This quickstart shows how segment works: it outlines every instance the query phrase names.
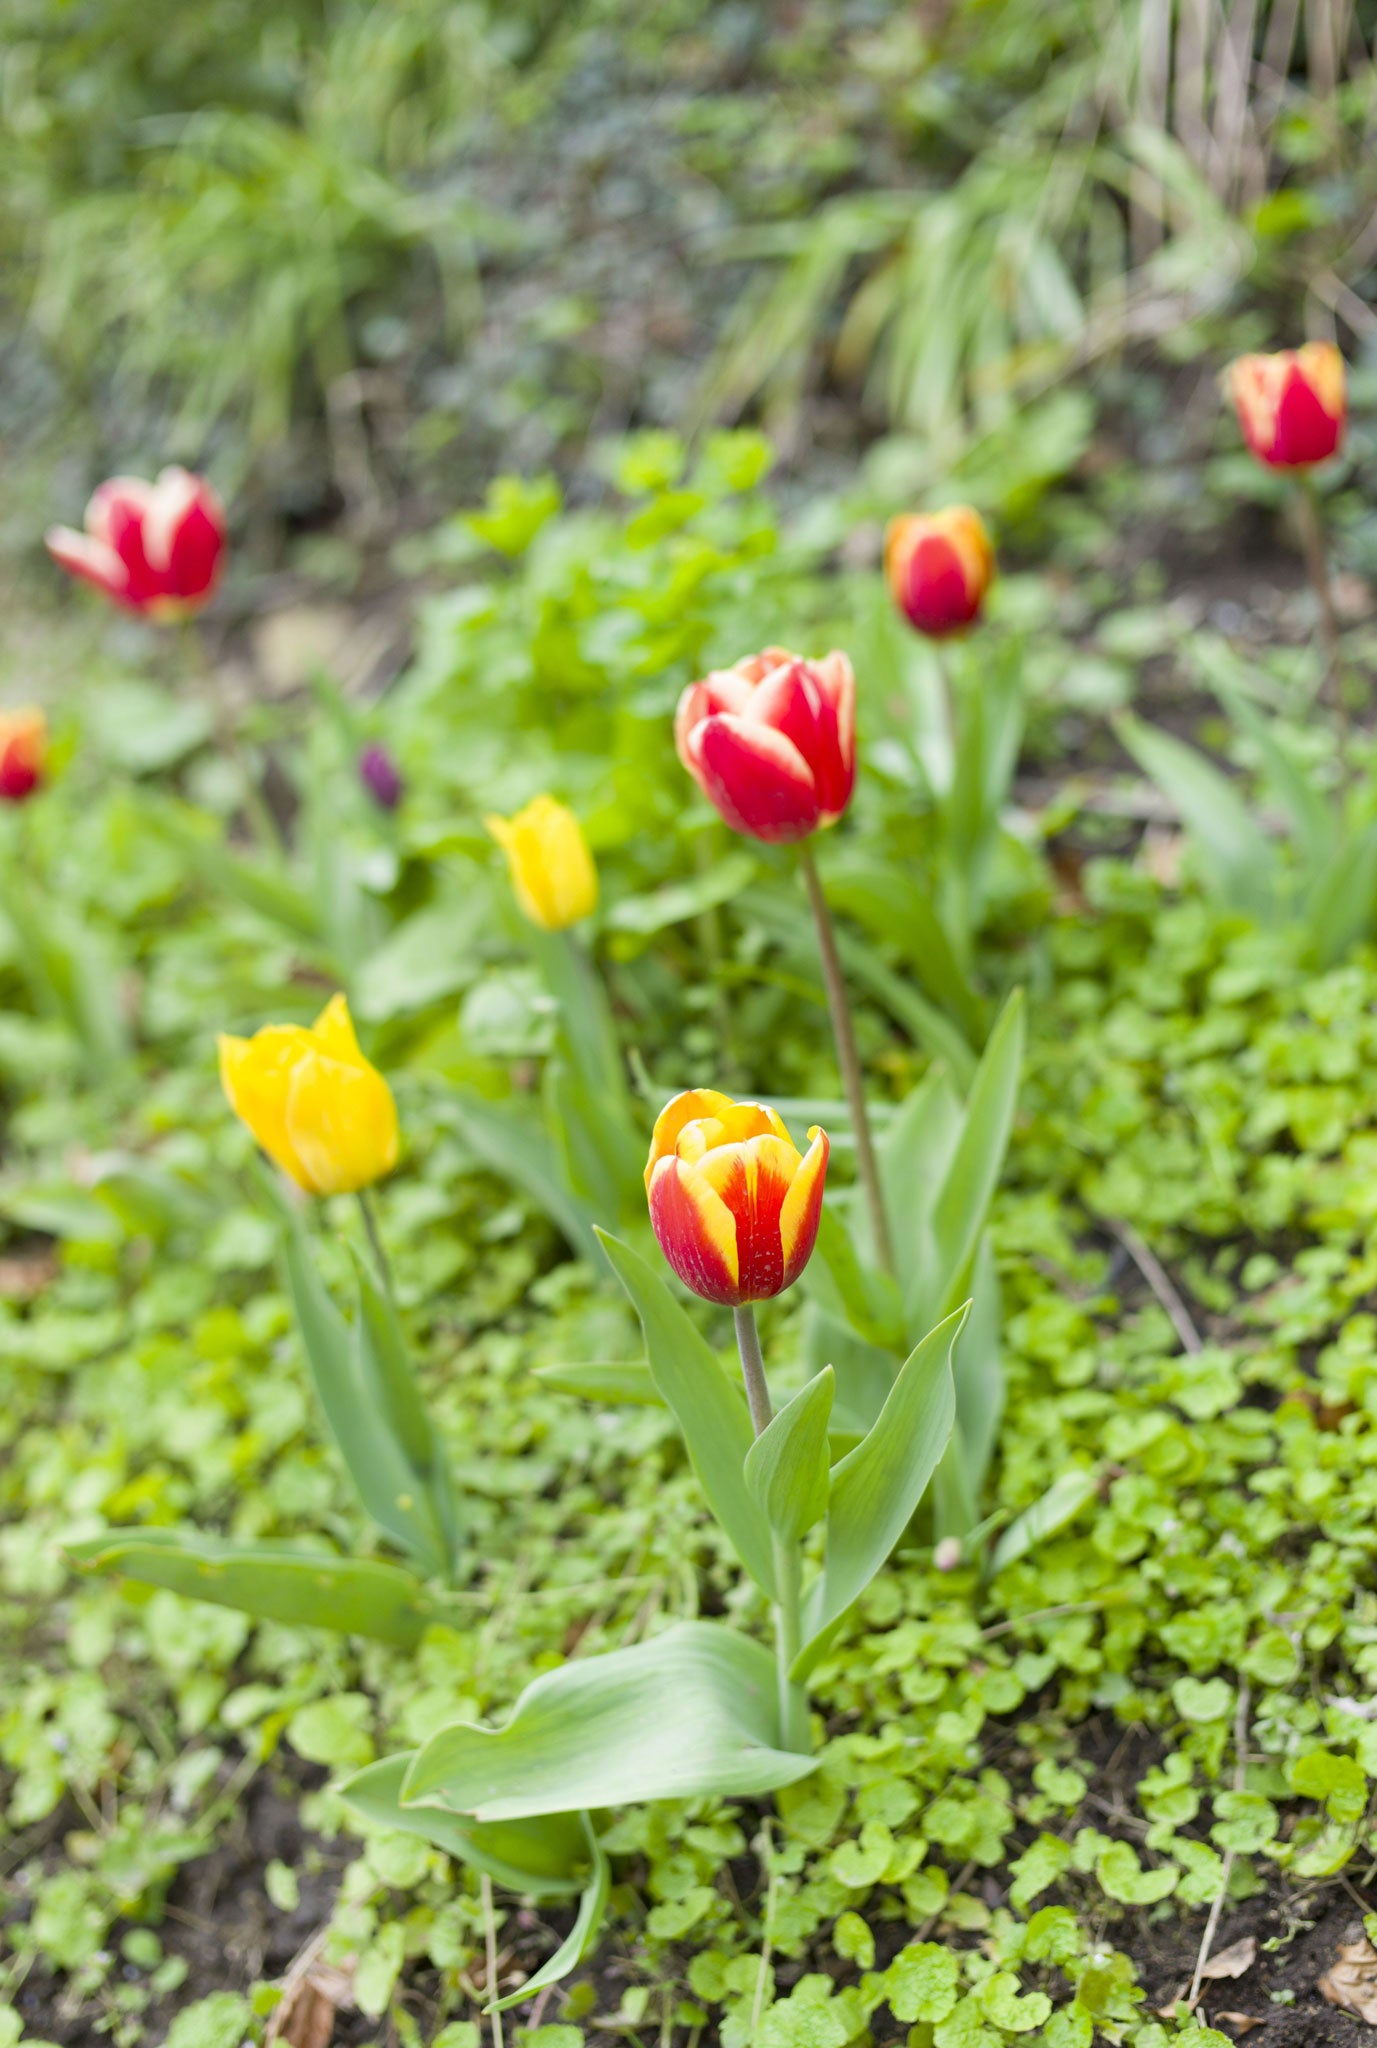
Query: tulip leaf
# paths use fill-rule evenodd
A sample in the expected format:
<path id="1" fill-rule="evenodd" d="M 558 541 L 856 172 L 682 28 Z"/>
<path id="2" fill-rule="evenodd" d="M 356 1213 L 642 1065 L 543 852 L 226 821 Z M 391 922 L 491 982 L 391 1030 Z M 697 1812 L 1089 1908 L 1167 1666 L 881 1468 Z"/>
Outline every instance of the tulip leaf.
<path id="1" fill-rule="evenodd" d="M 1303 911 L 1311 954 L 1321 970 L 1334 965 L 1358 937 L 1371 929 L 1377 898 L 1377 824 L 1370 825 L 1358 838 L 1342 843 L 1316 875 Z"/>
<path id="2" fill-rule="evenodd" d="M 1017 989 L 1009 998 L 987 1044 L 968 1093 L 962 1130 L 933 1211 L 940 1298 L 931 1304 L 932 1315 L 947 1315 L 969 1291 L 970 1269 L 1002 1170 L 1012 1127 L 1022 1073 L 1024 1038 L 1024 1007 L 1022 991 Z"/>
<path id="3" fill-rule="evenodd" d="M 754 1579 L 770 1599 L 777 1598 L 770 1527 L 747 1484 L 743 1467 L 754 1436 L 743 1394 L 729 1380 L 717 1358 L 659 1276 L 633 1249 L 601 1230 L 597 1234 L 642 1323 L 651 1378 L 676 1419 L 711 1510 Z"/>
<path id="4" fill-rule="evenodd" d="M 806 1594 L 804 1604 L 804 1647 L 791 1672 L 794 1679 L 805 1679 L 822 1653 L 827 1631 L 855 1601 L 885 1562 L 920 1502 L 952 1432 L 956 1411 L 950 1353 L 967 1315 L 964 1305 L 925 1337 L 906 1360 L 876 1422 L 863 1441 L 832 1469 L 823 1569 Z"/>
<path id="5" fill-rule="evenodd" d="M 453 1570 L 458 1550 L 458 1505 L 445 1453 L 430 1415 L 417 1386 L 413 1366 L 394 1307 L 365 1262 L 355 1252 L 354 1259 L 358 1289 L 358 1312 L 353 1327 L 359 1375 L 379 1415 L 384 1419 L 417 1483 L 416 1509 L 429 1523 L 430 1545 L 447 1575 Z"/>
<path id="6" fill-rule="evenodd" d="M 1099 1481 L 1096 1472 L 1078 1469 L 1062 1473 L 1041 1496 L 1015 1518 L 1002 1532 L 989 1559 L 988 1570 L 992 1577 L 1028 1553 L 1035 1546 L 1067 1525 L 1098 1492 Z"/>
<path id="7" fill-rule="evenodd" d="M 889 1276 L 863 1267 L 851 1235 L 836 1203 L 827 1203 L 821 1212 L 814 1259 L 805 1271 L 804 1290 L 832 1315 L 844 1321 L 875 1346 L 902 1349 L 901 1307 L 897 1289 Z"/>
<path id="8" fill-rule="evenodd" d="M 945 1068 L 937 1065 L 904 1100 L 877 1144 L 878 1165 L 899 1268 L 905 1282 L 904 1310 L 909 1326 L 921 1330 L 930 1326 L 943 1285 L 934 1217 L 938 1198 L 960 1142 L 963 1118 L 960 1098 Z"/>
<path id="9" fill-rule="evenodd" d="M 777 1536 L 786 1543 L 796 1543 L 827 1512 L 829 1471 L 828 1432 L 834 1392 L 834 1374 L 830 1365 L 812 1379 L 770 1422 L 748 1451 L 744 1467 L 747 1483 Z"/>
<path id="10" fill-rule="evenodd" d="M 647 1366 L 643 1361 L 608 1361 L 585 1363 L 556 1363 L 534 1368 L 532 1376 L 559 1391 L 600 1403 L 650 1406 L 665 1405 Z"/>
<path id="11" fill-rule="evenodd" d="M 601 1656 L 573 1660 L 536 1678 L 519 1697 L 508 1722 L 499 1729 L 461 1723 L 439 1730 L 415 1753 L 401 1794 L 406 1805 L 430 1804 L 488 1822 L 667 1798 L 752 1797 L 795 1781 L 815 1768 L 814 1759 L 781 1748 L 774 1661 L 762 1645 L 717 1623 L 685 1622 L 646 1642 Z"/>
<path id="12" fill-rule="evenodd" d="M 835 860 L 829 865 L 828 898 L 832 906 L 864 925 L 872 937 L 898 948 L 931 997 L 948 1011 L 977 1044 L 982 1033 L 982 1006 L 927 895 L 897 865 L 849 848 L 845 861 Z"/>
<path id="13" fill-rule="evenodd" d="M 445 1575 L 452 1561 L 422 1474 L 413 1466 L 386 1405 L 391 1366 L 382 1356 L 374 1336 L 366 1330 L 363 1310 L 353 1328 L 338 1311 L 314 1269 L 300 1225 L 293 1219 L 283 1231 L 283 1257 L 288 1286 L 312 1377 L 329 1428 L 363 1504 L 382 1529 L 430 1575 Z"/>
<path id="14" fill-rule="evenodd" d="M 892 1389 L 899 1363 L 894 1351 L 874 1345 L 812 1301 L 807 1310 L 804 1329 L 805 1360 L 818 1371 L 830 1363 L 835 1373 L 836 1391 L 830 1426 L 832 1436 L 849 1435 L 862 1438 L 872 1427 Z"/>
<path id="15" fill-rule="evenodd" d="M 347 1559 L 284 1545 L 229 1542 L 191 1530 L 147 1529 L 112 1532 L 66 1546 L 67 1554 L 82 1571 L 115 1574 L 286 1625 L 326 1627 L 408 1648 L 414 1647 L 427 1627 L 438 1621 L 455 1621 L 454 1610 L 400 1568 L 377 1560 Z"/>
<path id="16" fill-rule="evenodd" d="M 498 1822 L 476 1822 L 435 1806 L 402 1804 L 402 1785 L 416 1753 L 410 1750 L 369 1765 L 337 1787 L 341 1797 L 364 1818 L 384 1828 L 411 1834 L 427 1841 L 515 1892 L 537 1896 L 572 1896 L 583 1889 L 590 1851 L 581 1816 L 563 1813 Z"/>
<path id="17" fill-rule="evenodd" d="M 497 2013 L 526 2002 L 536 1994 L 570 1974 L 591 1950 L 600 1932 L 607 1908 L 611 1878 L 609 1861 L 585 1814 L 581 1820 L 591 1866 L 573 1926 L 555 1953 L 515 1990 L 484 2007 L 485 2014 Z"/>
<path id="18" fill-rule="evenodd" d="M 981 1235 L 971 1273 L 970 1313 L 952 1350 L 957 1413 L 954 1441 L 959 1441 L 966 1487 L 976 1510 L 997 1438 L 1005 1400 L 1005 1379 L 1001 1351 L 1002 1295 L 989 1231 Z"/>
<path id="19" fill-rule="evenodd" d="M 551 1221 L 578 1255 L 595 1259 L 597 1245 L 590 1214 L 569 1184 L 555 1147 L 542 1125 L 511 1101 L 490 1101 L 469 1090 L 460 1090 L 448 1100 L 448 1114 L 473 1153 L 501 1179 L 520 1190 Z"/>
<path id="20" fill-rule="evenodd" d="M 1197 841 L 1216 890 L 1231 907 L 1265 918 L 1272 904 L 1275 881 L 1275 857 L 1265 834 L 1252 818 L 1233 783 L 1196 749 L 1126 713 L 1115 720 L 1115 732 L 1136 761 L 1177 810 L 1183 822 Z"/>

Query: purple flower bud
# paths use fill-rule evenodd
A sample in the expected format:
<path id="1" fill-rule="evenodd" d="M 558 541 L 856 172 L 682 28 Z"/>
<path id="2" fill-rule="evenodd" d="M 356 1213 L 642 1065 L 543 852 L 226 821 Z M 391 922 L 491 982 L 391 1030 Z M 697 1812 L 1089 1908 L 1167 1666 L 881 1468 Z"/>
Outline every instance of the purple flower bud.
<path id="1" fill-rule="evenodd" d="M 370 743 L 359 756 L 358 769 L 361 781 L 371 797 L 383 810 L 392 811 L 398 807 L 403 794 L 403 782 L 392 756 L 385 747 L 377 743 Z"/>

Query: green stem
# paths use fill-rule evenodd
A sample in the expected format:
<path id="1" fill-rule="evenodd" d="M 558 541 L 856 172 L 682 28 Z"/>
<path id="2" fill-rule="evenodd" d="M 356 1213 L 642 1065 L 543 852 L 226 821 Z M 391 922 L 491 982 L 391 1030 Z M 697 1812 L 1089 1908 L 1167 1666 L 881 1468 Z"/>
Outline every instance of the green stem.
<path id="1" fill-rule="evenodd" d="M 748 1303 L 734 1308 L 735 1330 L 753 1429 L 758 1438 L 772 1419 L 772 1409 L 753 1306 Z"/>
<path id="2" fill-rule="evenodd" d="M 1339 666 L 1339 635 L 1337 617 L 1334 606 L 1322 501 L 1308 469 L 1297 471 L 1297 510 L 1301 542 L 1310 581 L 1317 601 L 1324 668 L 1323 693 L 1331 702 L 1339 718 L 1341 742 L 1346 736 L 1346 709 L 1343 698 Z"/>
<path id="3" fill-rule="evenodd" d="M 831 917 L 813 856 L 806 841 L 799 843 L 799 857 L 815 925 L 838 1063 L 851 1120 L 860 1182 L 869 1213 L 874 1247 L 880 1266 L 893 1278 L 895 1266 L 885 1206 L 866 1105 L 863 1074 L 856 1045 L 849 1001 Z"/>
<path id="4" fill-rule="evenodd" d="M 357 1190 L 357 1198 L 375 1264 L 385 1292 L 390 1299 L 395 1299 L 395 1293 L 390 1265 L 383 1242 L 370 1192 L 365 1187 Z"/>
<path id="5" fill-rule="evenodd" d="M 791 1679 L 790 1672 L 802 1645 L 800 1548 L 776 1536 L 772 1538 L 774 1570 L 778 1599 L 773 1608 L 780 1736 L 787 1749 L 800 1753 L 810 1754 L 812 1745 L 807 1693 L 804 1687 Z M 753 1306 L 748 1303 L 734 1309 L 735 1328 L 753 1428 L 758 1439 L 772 1419 L 772 1408 Z"/>

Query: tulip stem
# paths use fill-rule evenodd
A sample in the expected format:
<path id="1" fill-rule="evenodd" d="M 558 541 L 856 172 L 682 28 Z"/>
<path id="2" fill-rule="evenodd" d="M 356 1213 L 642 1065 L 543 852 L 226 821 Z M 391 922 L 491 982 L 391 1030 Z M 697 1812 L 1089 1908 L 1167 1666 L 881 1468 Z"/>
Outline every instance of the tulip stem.
<path id="1" fill-rule="evenodd" d="M 390 1265 L 383 1242 L 371 1196 L 367 1188 L 360 1188 L 357 1192 L 357 1197 L 371 1251 L 384 1290 L 389 1299 L 396 1298 Z"/>
<path id="2" fill-rule="evenodd" d="M 780 1740 L 787 1749 L 807 1755 L 812 1750 L 807 1690 L 789 1676 L 801 1646 L 801 1559 L 798 1546 L 774 1534 L 772 1541 L 777 1599 L 773 1607 Z M 735 1330 L 754 1434 L 758 1439 L 772 1421 L 772 1408 L 754 1309 L 749 1302 L 734 1308 Z"/>
<path id="3" fill-rule="evenodd" d="M 1339 717 L 1341 740 L 1346 737 L 1346 708 L 1343 701 L 1338 656 L 1338 625 L 1334 604 L 1322 503 L 1310 474 L 1303 470 L 1298 473 L 1296 502 L 1300 537 L 1308 574 L 1317 601 L 1324 663 L 1323 692 L 1330 698 Z"/>
<path id="4" fill-rule="evenodd" d="M 734 1308 L 735 1330 L 753 1429 L 756 1436 L 761 1435 L 772 1419 L 771 1402 L 753 1306 L 747 1303 Z"/>
<path id="5" fill-rule="evenodd" d="M 841 1078 L 850 1114 L 859 1177 L 869 1213 L 875 1252 L 882 1270 L 894 1277 L 895 1265 L 883 1195 L 866 1106 L 864 1080 L 856 1045 L 850 1006 L 831 916 L 813 856 L 806 842 L 799 843 L 800 863 L 816 928 L 823 975 Z"/>

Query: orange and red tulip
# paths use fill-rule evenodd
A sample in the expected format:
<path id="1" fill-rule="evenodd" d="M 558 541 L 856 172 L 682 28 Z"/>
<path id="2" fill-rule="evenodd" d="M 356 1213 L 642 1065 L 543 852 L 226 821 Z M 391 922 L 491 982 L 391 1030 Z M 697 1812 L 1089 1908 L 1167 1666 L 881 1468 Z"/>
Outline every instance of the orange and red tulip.
<path id="1" fill-rule="evenodd" d="M 11 803 L 22 802 L 34 794 L 44 780 L 48 737 L 45 715 L 38 709 L 26 708 L 10 712 L 0 711 L 0 801 Z"/>
<path id="2" fill-rule="evenodd" d="M 94 585 L 118 605 L 163 623 L 191 616 L 209 600 L 218 579 L 226 540 L 225 517 L 218 498 L 207 481 L 179 467 L 168 467 L 153 484 L 137 478 L 114 478 L 99 486 L 86 508 L 83 533 L 63 526 L 50 529 L 45 540 L 50 553 L 68 571 Z"/>
<path id="3" fill-rule="evenodd" d="M 978 514 L 969 506 L 955 506 L 930 514 L 902 515 L 891 522 L 886 538 L 885 573 L 894 602 L 915 629 L 932 638 L 944 638 L 963 631 L 978 618 L 994 575 L 995 561 L 991 538 Z"/>
<path id="4" fill-rule="evenodd" d="M 730 828 L 773 844 L 795 841 L 838 819 L 850 801 L 855 779 L 855 682 L 850 660 L 840 651 L 811 662 L 774 646 L 690 685 L 680 699 L 675 718 L 676 747 L 684 765 Z"/>
<path id="5" fill-rule="evenodd" d="M 829 1139 L 817 1126 L 809 1129 L 810 1150 L 801 1157 L 777 1111 L 756 1103 L 738 1103 L 715 1090 L 689 1090 L 670 1100 L 656 1121 L 645 1176 L 652 1227 L 670 1266 L 690 1289 L 707 1300 L 735 1307 L 775 1296 L 797 1280 L 813 1251 L 820 1219 L 829 1152 Z"/>
<path id="6" fill-rule="evenodd" d="M 1288 469 L 1309 467 L 1329 459 L 1341 446 L 1346 424 L 1346 378 L 1343 357 L 1334 344 L 1315 342 L 1293 351 L 1246 355 L 1235 360 L 1226 373 L 1226 387 L 1236 411 L 1247 447 L 1257 459 L 1269 467 Z"/>

